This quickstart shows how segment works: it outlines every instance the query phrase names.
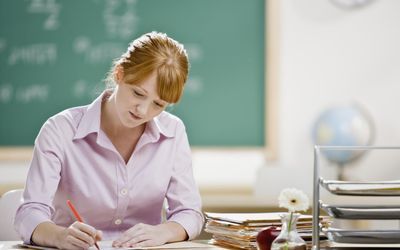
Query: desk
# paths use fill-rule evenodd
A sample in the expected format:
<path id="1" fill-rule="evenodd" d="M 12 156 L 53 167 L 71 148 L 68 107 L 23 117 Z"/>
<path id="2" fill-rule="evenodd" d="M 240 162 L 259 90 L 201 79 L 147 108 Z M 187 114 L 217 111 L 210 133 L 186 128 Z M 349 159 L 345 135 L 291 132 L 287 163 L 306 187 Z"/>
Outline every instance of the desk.
<path id="1" fill-rule="evenodd" d="M 374 245 L 354 244 L 342 244 L 336 243 L 329 247 L 325 248 L 321 248 L 321 250 L 342 250 L 359 249 L 357 250 L 364 249 L 400 249 L 400 244 L 389 244 L 385 245 L 379 244 Z M 233 250 L 233 248 L 228 248 L 211 245 L 207 244 L 208 240 L 196 240 L 192 242 L 203 244 L 205 247 L 190 247 L 188 242 L 188 247 L 174 248 L 152 248 L 155 249 L 163 249 L 168 250 L 166 249 L 185 250 L 197 250 L 195 249 L 202 250 Z M 14 250 L 26 250 L 29 248 L 23 248 L 18 246 L 18 244 L 21 244 L 21 241 L 0 241 L 0 250 L 5 250 L 9 249 Z M 106 246 L 110 246 L 110 242 L 99 242 L 100 248 L 103 250 L 110 250 L 116 248 L 104 247 Z M 186 242 L 181 242 L 184 244 Z M 96 248 L 91 248 L 94 249 Z"/>
<path id="2" fill-rule="evenodd" d="M 226 250 L 229 248 L 225 248 L 212 245 L 208 244 L 208 240 L 195 240 L 197 241 L 189 242 L 179 242 L 179 249 L 178 247 L 174 247 L 168 248 L 167 247 L 153 248 L 151 249 L 164 249 L 195 250 L 195 249 L 202 250 Z M 18 245 L 22 243 L 21 241 L 0 241 L 0 250 L 12 249 L 13 250 L 25 250 L 30 249 Z M 114 248 L 110 247 L 111 245 L 111 241 L 104 241 L 102 242 L 98 242 L 101 249 L 104 250 L 118 249 L 121 250 L 121 248 Z M 192 243 L 196 244 L 196 246 L 195 247 Z M 171 244 L 175 244 L 177 243 L 173 243 Z M 48 248 L 46 249 L 50 249 L 52 248 Z M 92 248 L 90 249 L 94 249 L 96 248 Z"/>

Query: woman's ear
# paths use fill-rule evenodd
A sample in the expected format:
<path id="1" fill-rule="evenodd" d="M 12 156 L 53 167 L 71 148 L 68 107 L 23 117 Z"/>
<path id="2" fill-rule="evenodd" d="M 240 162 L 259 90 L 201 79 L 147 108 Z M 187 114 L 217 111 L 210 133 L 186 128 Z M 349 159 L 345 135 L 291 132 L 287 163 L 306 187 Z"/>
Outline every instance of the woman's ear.
<path id="1" fill-rule="evenodd" d="M 124 71 L 122 66 L 120 65 L 116 66 L 115 69 L 114 76 L 117 84 L 121 83 L 123 81 L 124 75 Z"/>

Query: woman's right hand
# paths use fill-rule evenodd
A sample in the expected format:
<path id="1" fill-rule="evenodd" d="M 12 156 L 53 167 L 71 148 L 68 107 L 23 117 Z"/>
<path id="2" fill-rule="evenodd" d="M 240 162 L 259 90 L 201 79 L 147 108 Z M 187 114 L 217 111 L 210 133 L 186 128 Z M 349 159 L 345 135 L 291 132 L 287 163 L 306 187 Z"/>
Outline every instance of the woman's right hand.
<path id="1" fill-rule="evenodd" d="M 94 245 L 95 241 L 102 240 L 102 232 L 87 224 L 79 222 L 75 222 L 67 228 L 59 226 L 51 222 L 43 222 L 37 226 L 32 235 L 32 241 L 36 244 L 42 246 L 47 246 L 56 247 L 60 249 L 87 249 Z"/>
<path id="2" fill-rule="evenodd" d="M 87 249 L 95 244 L 96 241 L 101 240 L 102 236 L 102 232 L 87 224 L 80 222 L 76 221 L 68 227 L 58 233 L 56 239 L 56 247 L 60 249 Z"/>

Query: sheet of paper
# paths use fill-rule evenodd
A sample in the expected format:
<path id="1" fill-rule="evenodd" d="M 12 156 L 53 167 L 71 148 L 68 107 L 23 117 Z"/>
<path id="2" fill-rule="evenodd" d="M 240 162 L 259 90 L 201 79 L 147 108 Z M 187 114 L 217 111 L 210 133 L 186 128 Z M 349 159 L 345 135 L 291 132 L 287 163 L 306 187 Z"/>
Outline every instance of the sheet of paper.
<path id="1" fill-rule="evenodd" d="M 195 248 L 217 248 L 217 247 L 212 245 L 194 242 L 188 241 L 184 242 L 182 242 L 170 243 L 159 246 L 153 247 L 133 248 L 128 248 L 131 249 L 181 249 L 186 248 L 190 249 Z"/>
<path id="2" fill-rule="evenodd" d="M 225 221 L 232 222 L 240 224 L 245 224 L 252 223 L 253 225 L 256 223 L 262 223 L 281 222 L 280 214 L 284 213 L 282 212 L 257 213 L 221 213 L 205 212 L 206 217 L 212 219 Z M 310 215 L 301 215 L 301 216 L 298 221 L 310 221 L 312 220 L 312 216 Z"/>
<path id="3" fill-rule="evenodd" d="M 19 244 L 18 247 L 26 248 L 31 249 L 37 249 L 46 250 L 55 249 L 57 248 L 45 247 L 40 246 L 25 244 Z"/>

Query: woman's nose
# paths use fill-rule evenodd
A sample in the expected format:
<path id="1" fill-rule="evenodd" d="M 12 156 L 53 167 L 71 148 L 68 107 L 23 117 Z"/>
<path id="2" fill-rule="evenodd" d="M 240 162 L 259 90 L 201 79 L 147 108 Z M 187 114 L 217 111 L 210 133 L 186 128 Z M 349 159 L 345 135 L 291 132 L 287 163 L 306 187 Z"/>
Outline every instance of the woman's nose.
<path id="1" fill-rule="evenodd" d="M 149 105 L 148 106 L 147 102 L 141 102 L 143 103 L 139 103 L 137 106 L 137 112 L 138 112 L 140 116 L 145 116 L 147 113 Z"/>

